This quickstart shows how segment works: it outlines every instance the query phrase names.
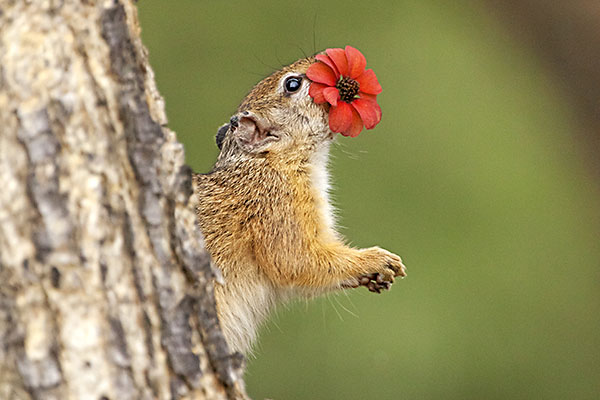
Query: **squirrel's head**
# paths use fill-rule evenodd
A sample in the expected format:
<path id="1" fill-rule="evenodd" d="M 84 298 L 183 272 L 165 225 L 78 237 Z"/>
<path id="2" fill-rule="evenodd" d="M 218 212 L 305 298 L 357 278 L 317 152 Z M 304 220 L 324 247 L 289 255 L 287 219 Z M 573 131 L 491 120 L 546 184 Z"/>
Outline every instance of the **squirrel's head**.
<path id="1" fill-rule="evenodd" d="M 310 155 L 331 141 L 334 135 L 328 126 L 328 104 L 316 104 L 309 95 L 310 80 L 305 75 L 308 68 L 315 61 L 314 57 L 301 59 L 277 71 L 257 84 L 245 98 L 228 124 L 222 125 L 217 134 L 217 144 L 221 150 L 219 160 L 233 156 L 264 156 L 269 155 L 289 161 L 294 158 L 301 160 L 310 158 Z"/>

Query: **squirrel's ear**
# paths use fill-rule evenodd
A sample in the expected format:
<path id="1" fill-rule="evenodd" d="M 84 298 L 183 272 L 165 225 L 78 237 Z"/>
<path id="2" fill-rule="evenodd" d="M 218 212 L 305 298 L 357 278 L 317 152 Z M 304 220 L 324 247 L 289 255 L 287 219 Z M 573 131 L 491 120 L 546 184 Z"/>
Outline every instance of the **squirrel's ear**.
<path id="1" fill-rule="evenodd" d="M 259 145 L 263 136 L 258 128 L 256 124 L 252 119 L 248 118 L 241 118 L 238 126 L 236 129 L 236 135 L 244 145 L 252 147 Z"/>
<path id="2" fill-rule="evenodd" d="M 252 151 L 257 150 L 262 151 L 264 145 L 278 139 L 278 136 L 272 133 L 266 120 L 251 112 L 244 111 L 231 119 L 230 123 L 232 132 L 237 141 L 248 151 Z"/>
<path id="3" fill-rule="evenodd" d="M 222 149 L 222 145 L 225 138 L 225 136 L 227 132 L 230 128 L 230 124 L 223 124 L 218 130 L 216 136 L 216 143 L 220 151 Z"/>

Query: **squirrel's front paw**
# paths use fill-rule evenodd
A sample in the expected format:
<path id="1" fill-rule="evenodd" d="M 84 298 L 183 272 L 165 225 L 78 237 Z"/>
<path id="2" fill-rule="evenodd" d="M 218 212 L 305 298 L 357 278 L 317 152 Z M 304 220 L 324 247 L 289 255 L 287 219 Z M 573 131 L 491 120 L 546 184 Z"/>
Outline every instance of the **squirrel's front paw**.
<path id="1" fill-rule="evenodd" d="M 363 286 L 367 287 L 369 291 L 379 293 L 383 290 L 389 290 L 396 276 L 406 276 L 406 267 L 404 266 L 400 257 L 386 250 L 376 247 L 364 249 L 365 256 L 365 260 L 368 270 L 373 271 L 359 276 L 348 286 L 353 287 Z"/>

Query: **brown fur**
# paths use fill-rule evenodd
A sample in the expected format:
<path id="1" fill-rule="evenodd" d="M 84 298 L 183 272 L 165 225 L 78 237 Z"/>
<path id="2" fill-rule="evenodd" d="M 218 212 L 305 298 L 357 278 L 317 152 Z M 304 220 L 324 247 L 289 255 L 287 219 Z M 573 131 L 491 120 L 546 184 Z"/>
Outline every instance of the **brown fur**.
<path id="1" fill-rule="evenodd" d="M 246 129 L 254 123 L 245 121 L 237 128 L 231 127 L 225 137 L 220 155 L 211 173 L 195 176 L 196 192 L 199 197 L 198 220 L 213 261 L 222 272 L 225 283 L 216 287 L 218 313 L 227 339 L 235 351 L 248 352 L 256 335 L 256 330 L 275 304 L 292 296 L 310 296 L 339 288 L 360 286 L 363 275 L 378 273 L 383 281 L 393 282 L 394 276 L 405 275 L 400 257 L 379 248 L 357 249 L 346 246 L 333 226 L 333 219 L 327 197 L 326 159 L 333 133 L 329 130 L 327 105 L 316 105 L 308 95 L 309 80 L 303 75 L 314 58 L 300 60 L 266 78 L 255 86 L 239 107 L 237 115 L 241 118 L 248 112 L 273 136 L 256 138 L 258 130 Z M 298 93 L 286 94 L 282 87 L 282 79 L 291 74 L 304 77 L 302 89 Z"/>

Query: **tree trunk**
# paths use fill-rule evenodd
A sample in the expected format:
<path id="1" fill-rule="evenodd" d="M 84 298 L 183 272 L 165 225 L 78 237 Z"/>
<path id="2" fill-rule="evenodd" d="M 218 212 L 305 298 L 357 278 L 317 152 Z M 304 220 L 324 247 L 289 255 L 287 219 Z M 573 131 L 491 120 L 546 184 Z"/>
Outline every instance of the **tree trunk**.
<path id="1" fill-rule="evenodd" d="M 158 94 L 145 49 L 141 44 L 136 10 L 131 0 L 89 1 L 82 0 L 44 1 L 0 0 L 0 399 L 212 399 L 245 398 L 241 373 L 241 356 L 230 355 L 216 319 L 212 271 L 195 218 L 196 199 L 192 194 L 191 170 L 184 164 L 183 147 L 166 125 L 163 100 Z"/>

